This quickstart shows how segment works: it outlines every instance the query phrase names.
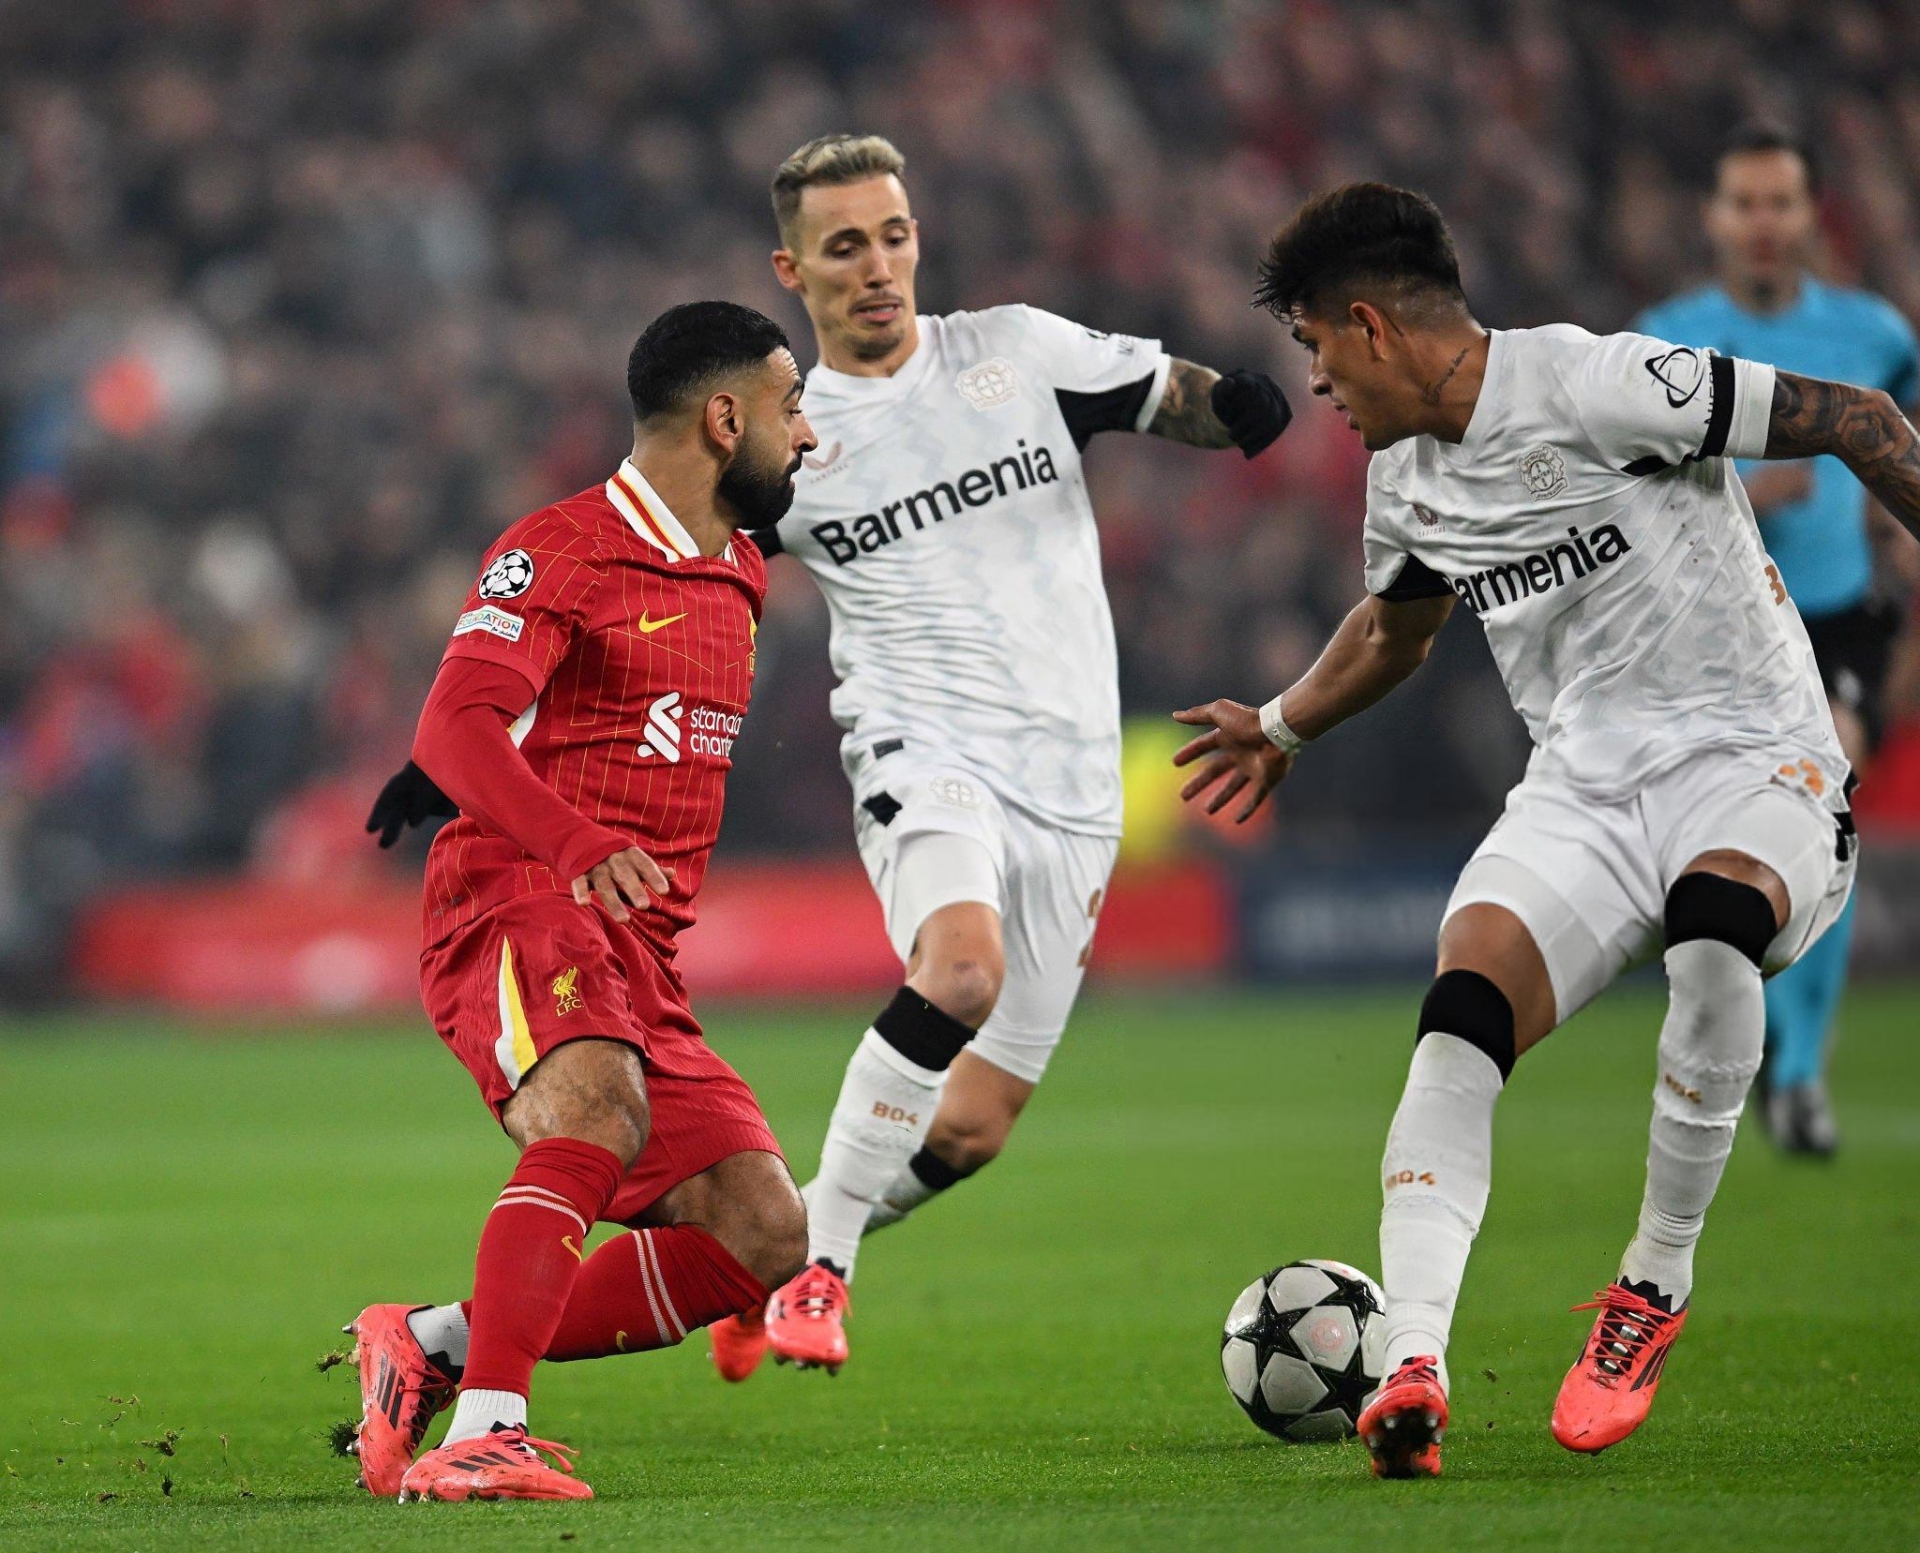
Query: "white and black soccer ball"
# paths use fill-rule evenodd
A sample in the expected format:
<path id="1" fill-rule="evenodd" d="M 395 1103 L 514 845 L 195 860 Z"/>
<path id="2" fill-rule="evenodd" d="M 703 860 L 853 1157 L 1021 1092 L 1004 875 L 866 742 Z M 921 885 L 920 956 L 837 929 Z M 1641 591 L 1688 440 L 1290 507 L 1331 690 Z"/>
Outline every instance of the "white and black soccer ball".
<path id="1" fill-rule="evenodd" d="M 500 555 L 485 569 L 479 582 L 478 593 L 481 600 L 499 600 L 517 597 L 530 587 L 534 574 L 534 561 L 524 549 L 514 548 Z"/>
<path id="2" fill-rule="evenodd" d="M 1352 1434 L 1367 1397 L 1380 1386 L 1384 1354 L 1383 1291 L 1365 1272 L 1337 1261 L 1314 1259 L 1285 1264 L 1249 1285 L 1234 1303 L 1225 1322 L 1220 1361 L 1228 1388 L 1247 1415 L 1263 1430 L 1288 1441 L 1332 1440 Z"/>

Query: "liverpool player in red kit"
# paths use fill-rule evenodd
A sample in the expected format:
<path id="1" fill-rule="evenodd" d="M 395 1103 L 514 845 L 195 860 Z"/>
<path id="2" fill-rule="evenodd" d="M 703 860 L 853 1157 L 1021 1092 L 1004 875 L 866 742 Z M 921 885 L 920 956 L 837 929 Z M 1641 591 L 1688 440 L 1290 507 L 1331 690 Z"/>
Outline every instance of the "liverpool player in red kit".
<path id="1" fill-rule="evenodd" d="M 481 1231 L 471 1300 L 443 1306 L 371 1305 L 354 1320 L 364 1411 L 356 1448 L 367 1488 L 406 1499 L 591 1498 L 561 1449 L 528 1434 L 527 1395 L 534 1364 L 671 1346 L 693 1328 L 759 1305 L 804 1262 L 804 1206 L 751 1090 L 704 1042 L 672 962 L 718 831 L 731 748 L 748 701 L 766 572 L 744 530 L 773 523 L 793 499 L 792 477 L 815 442 L 799 404 L 803 386 L 781 329 L 757 311 L 706 301 L 669 310 L 638 339 L 628 366 L 636 429 L 633 454 L 608 481 L 515 522 L 488 552 L 426 704 L 405 783 L 438 787 L 461 811 L 434 841 L 425 886 L 422 982 L 426 1010 L 522 1154 Z M 459 1388 L 444 1443 L 413 1461 L 429 1423 Z M 598 1219 L 631 1228 L 586 1256 L 582 1247 Z"/>

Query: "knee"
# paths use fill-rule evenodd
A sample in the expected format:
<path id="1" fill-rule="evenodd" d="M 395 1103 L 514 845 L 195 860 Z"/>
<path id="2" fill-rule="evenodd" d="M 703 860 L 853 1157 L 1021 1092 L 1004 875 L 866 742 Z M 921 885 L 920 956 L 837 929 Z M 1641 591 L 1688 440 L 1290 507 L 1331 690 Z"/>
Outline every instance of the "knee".
<path id="1" fill-rule="evenodd" d="M 938 1160 L 951 1170 L 955 1181 L 975 1173 L 998 1157 L 1010 1134 L 1013 1118 L 975 1118 L 938 1119 L 925 1144 Z"/>
<path id="2" fill-rule="evenodd" d="M 790 1178 L 777 1182 L 745 1204 L 723 1239 L 736 1260 L 770 1291 L 786 1283 L 805 1266 L 807 1251 L 807 1210 Z"/>
<path id="3" fill-rule="evenodd" d="M 1492 1021 L 1511 1028 L 1513 1059 L 1529 1050 L 1555 1028 L 1560 1019 L 1559 997 L 1546 958 L 1525 919 L 1509 908 L 1478 900 L 1449 913 L 1440 930 L 1438 973 L 1422 1017 L 1421 1033 L 1452 1030 L 1451 1025 L 1430 1023 L 1432 1018 L 1452 1018 L 1459 1022 L 1476 1021 L 1476 1029 Z M 1542 886 L 1523 870 L 1513 885 L 1538 892 Z M 1488 1052 L 1499 1063 L 1501 1051 Z"/>
<path id="4" fill-rule="evenodd" d="M 998 1093 L 980 1097 L 956 1096 L 950 1088 L 948 1098 L 939 1111 L 926 1139 L 926 1148 L 953 1173 L 954 1181 L 966 1177 L 992 1162 L 1002 1152 L 1024 1105 L 1024 1099 L 1017 1101 Z"/>
<path id="5" fill-rule="evenodd" d="M 523 1148 L 544 1138 L 567 1137 L 598 1145 L 616 1156 L 625 1169 L 643 1152 L 649 1133 L 650 1117 L 643 1062 L 638 1051 L 624 1043 L 602 1039 L 581 1039 L 560 1047 L 539 1060 L 501 1113 L 508 1134 Z"/>
<path id="6" fill-rule="evenodd" d="M 953 1018 L 975 1030 L 985 1023 L 998 1001 L 1004 977 L 1004 958 L 995 947 L 982 946 L 958 951 L 926 964 L 914 981 L 924 997 Z"/>
<path id="7" fill-rule="evenodd" d="M 1517 1057 L 1515 1014 L 1510 1000 L 1492 980 L 1476 971 L 1452 968 L 1437 976 L 1423 1001 L 1416 1041 L 1430 1034 L 1447 1034 L 1480 1050 L 1495 1066 L 1503 1083 L 1510 1076 Z"/>
<path id="8" fill-rule="evenodd" d="M 1702 870 L 1684 873 L 1668 892 L 1663 916 L 1667 951 L 1698 940 L 1716 942 L 1738 951 L 1757 969 L 1763 965 L 1765 953 L 1780 929 L 1780 914 L 1766 891 L 1754 884 Z"/>
<path id="9" fill-rule="evenodd" d="M 600 1145 L 619 1158 L 623 1167 L 631 1167 L 644 1151 L 650 1132 L 650 1110 L 641 1060 L 638 1053 L 623 1047 L 618 1049 L 622 1060 L 608 1076 L 607 1088 L 600 1094 L 582 1096 L 573 1113 L 573 1122 L 559 1130 L 564 1134 Z"/>

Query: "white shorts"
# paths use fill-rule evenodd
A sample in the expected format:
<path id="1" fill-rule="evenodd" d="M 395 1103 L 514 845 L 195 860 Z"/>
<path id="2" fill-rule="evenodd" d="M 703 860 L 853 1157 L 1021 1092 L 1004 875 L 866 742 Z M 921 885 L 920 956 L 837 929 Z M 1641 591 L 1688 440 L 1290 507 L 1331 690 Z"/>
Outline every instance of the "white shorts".
<path id="1" fill-rule="evenodd" d="M 966 1049 L 1030 1084 L 1039 1081 L 1064 1030 L 1083 977 L 1099 909 L 1114 865 L 1117 839 L 1053 828 L 1000 801 L 983 778 L 956 763 L 912 760 L 906 749 L 864 763 L 855 780 L 856 833 L 861 856 L 882 907 L 890 940 L 904 964 L 910 959 L 919 928 L 934 911 L 957 902 L 978 901 L 994 907 L 1001 920 L 1006 973 L 994 1012 Z"/>
<path id="2" fill-rule="evenodd" d="M 1686 864 L 1707 851 L 1727 849 L 1750 855 L 1778 873 L 1789 889 L 1790 917 L 1767 951 L 1764 969 L 1770 975 L 1796 960 L 1841 913 L 1853 885 L 1856 851 L 1849 828 L 1842 830 L 1845 801 L 1813 765 L 1749 750 L 1705 750 L 1655 777 L 1636 795 L 1614 802 L 1598 802 L 1549 777 L 1529 776 L 1510 793 L 1502 816 L 1464 869 L 1447 906 L 1447 915 L 1475 902 L 1502 905 L 1522 919 L 1543 954 L 1556 996 L 1558 1021 L 1566 1021 L 1628 967 L 1662 948 L 1665 896 Z"/>

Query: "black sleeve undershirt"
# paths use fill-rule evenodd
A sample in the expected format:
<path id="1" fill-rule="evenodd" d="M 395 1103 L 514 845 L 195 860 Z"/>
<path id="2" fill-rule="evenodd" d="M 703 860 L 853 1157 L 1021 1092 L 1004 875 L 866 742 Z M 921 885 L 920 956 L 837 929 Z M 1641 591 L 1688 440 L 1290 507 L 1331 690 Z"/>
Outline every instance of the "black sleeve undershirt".
<path id="1" fill-rule="evenodd" d="M 1389 585 L 1374 595 L 1390 603 L 1406 603 L 1424 599 L 1452 595 L 1455 591 L 1445 577 L 1435 572 L 1413 556 L 1407 554 L 1402 565 Z"/>
<path id="2" fill-rule="evenodd" d="M 1056 400 L 1077 449 L 1083 450 L 1094 435 L 1108 431 L 1131 431 L 1135 425 L 1152 386 L 1155 374 L 1150 373 L 1135 382 L 1100 391 L 1081 391 L 1055 388 Z"/>

